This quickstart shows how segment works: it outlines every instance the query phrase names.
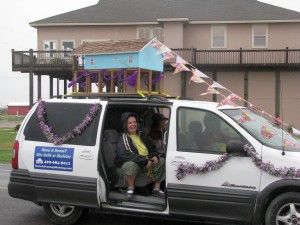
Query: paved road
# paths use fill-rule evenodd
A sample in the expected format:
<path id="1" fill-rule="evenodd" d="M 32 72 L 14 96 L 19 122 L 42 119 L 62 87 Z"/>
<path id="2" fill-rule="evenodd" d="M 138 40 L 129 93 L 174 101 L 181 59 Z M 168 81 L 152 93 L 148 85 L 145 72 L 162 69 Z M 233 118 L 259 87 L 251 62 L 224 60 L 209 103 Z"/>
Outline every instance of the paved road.
<path id="1" fill-rule="evenodd" d="M 45 214 L 42 207 L 38 206 L 31 202 L 18 199 L 12 198 L 8 195 L 7 188 L 11 166 L 10 164 L 0 164 L 0 225 L 53 225 L 48 219 Z M 108 215 L 101 214 L 95 211 L 91 211 L 82 218 L 77 225 L 144 225 L 195 225 L 195 223 L 187 223 L 171 221 L 158 220 L 146 218 L 136 218 L 124 216 Z"/>
<path id="2" fill-rule="evenodd" d="M 1 120 L 0 123 L 0 128 L 13 128 L 17 125 L 22 123 L 22 121 L 5 121 Z"/>

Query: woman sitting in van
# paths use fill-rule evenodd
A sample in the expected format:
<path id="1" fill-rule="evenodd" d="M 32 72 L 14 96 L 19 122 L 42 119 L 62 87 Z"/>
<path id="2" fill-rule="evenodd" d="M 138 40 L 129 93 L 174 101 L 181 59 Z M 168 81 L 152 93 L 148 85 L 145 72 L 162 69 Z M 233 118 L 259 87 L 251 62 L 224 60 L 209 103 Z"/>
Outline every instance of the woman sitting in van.
<path id="1" fill-rule="evenodd" d="M 131 199 L 134 193 L 134 189 L 135 177 L 140 173 L 146 173 L 153 178 L 155 182 L 154 187 L 152 194 L 159 197 L 164 197 L 164 192 L 160 188 L 161 182 L 165 181 L 165 162 L 164 158 L 159 158 L 154 145 L 151 140 L 148 136 L 139 136 L 139 129 L 138 118 L 136 114 L 132 113 L 123 113 L 121 117 L 121 121 L 123 126 L 124 132 L 120 137 L 118 142 L 116 154 L 115 163 L 119 168 L 120 166 L 119 172 L 126 177 L 128 183 L 128 187 L 126 192 L 127 198 Z"/>

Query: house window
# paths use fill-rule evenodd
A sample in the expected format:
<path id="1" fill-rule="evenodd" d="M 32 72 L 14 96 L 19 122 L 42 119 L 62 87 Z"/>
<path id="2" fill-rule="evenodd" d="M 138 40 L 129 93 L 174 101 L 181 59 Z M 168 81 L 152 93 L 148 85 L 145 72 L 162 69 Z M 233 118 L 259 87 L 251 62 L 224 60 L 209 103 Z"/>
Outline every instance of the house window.
<path id="1" fill-rule="evenodd" d="M 226 48 L 226 26 L 224 25 L 212 25 L 211 29 L 212 41 L 212 48 Z"/>
<path id="2" fill-rule="evenodd" d="M 259 24 L 261 25 L 253 25 L 252 28 L 253 37 L 252 40 L 253 40 L 252 44 L 253 48 L 267 48 L 267 40 L 268 26 L 263 24 Z"/>
<path id="3" fill-rule="evenodd" d="M 94 58 L 92 56 L 90 59 L 90 66 L 94 66 Z"/>
<path id="4" fill-rule="evenodd" d="M 152 39 L 150 38 L 156 37 L 159 41 L 163 42 L 164 40 L 164 31 L 162 27 L 153 26 L 150 26 L 146 27 L 138 27 L 137 30 L 137 38 L 147 38 Z"/>
<path id="5" fill-rule="evenodd" d="M 62 41 L 62 45 L 61 49 L 64 50 L 69 50 L 69 51 L 74 49 L 74 41 Z M 64 57 L 68 56 L 68 54 L 66 53 L 64 53 Z"/>
<path id="6" fill-rule="evenodd" d="M 133 56 L 128 56 L 128 63 L 131 64 L 133 63 Z"/>
<path id="7" fill-rule="evenodd" d="M 52 51 L 56 50 L 56 41 L 44 41 L 44 50 L 46 51 L 50 51 L 54 50 Z M 46 53 L 46 57 L 54 57 L 54 53 L 52 52 L 50 53 Z"/>

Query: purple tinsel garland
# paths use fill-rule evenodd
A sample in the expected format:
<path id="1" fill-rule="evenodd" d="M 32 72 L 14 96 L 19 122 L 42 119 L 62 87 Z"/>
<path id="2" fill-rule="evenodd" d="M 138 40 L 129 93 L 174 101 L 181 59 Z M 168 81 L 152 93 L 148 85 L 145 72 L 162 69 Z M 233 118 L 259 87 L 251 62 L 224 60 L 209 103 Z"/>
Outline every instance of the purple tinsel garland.
<path id="1" fill-rule="evenodd" d="M 266 163 L 261 160 L 261 159 L 257 157 L 257 153 L 254 148 L 254 147 L 247 144 L 247 145 L 244 146 L 244 149 L 251 158 L 255 165 L 261 169 L 269 174 L 277 177 L 288 178 L 300 178 L 300 169 L 296 169 L 295 167 L 285 167 L 275 168 L 274 164 L 270 163 L 271 162 Z M 221 156 L 217 159 L 217 160 L 205 162 L 203 166 L 196 166 L 195 164 L 191 163 L 186 163 L 180 164 L 176 170 L 176 176 L 179 181 L 181 179 L 188 174 L 193 174 L 206 173 L 212 171 L 218 170 L 219 169 L 223 166 L 226 161 L 230 159 L 230 156 L 226 153 L 225 153 Z"/>
<path id="2" fill-rule="evenodd" d="M 181 179 L 188 174 L 193 174 L 206 173 L 212 171 L 214 171 L 220 169 L 229 158 L 230 156 L 226 153 L 223 154 L 223 155 L 218 158 L 218 159 L 213 161 L 209 161 L 205 162 L 203 166 L 196 166 L 195 164 L 191 163 L 184 163 L 179 165 L 176 171 L 176 176 L 179 181 Z"/>
<path id="3" fill-rule="evenodd" d="M 89 112 L 85 117 L 80 124 L 79 124 L 71 131 L 65 134 L 61 137 L 59 137 L 54 133 L 52 131 L 52 127 L 49 126 L 45 118 L 46 114 L 46 107 L 47 103 L 45 101 L 41 100 L 38 104 L 37 109 L 37 115 L 40 127 L 44 135 L 46 136 L 47 140 L 55 145 L 61 145 L 67 142 L 68 141 L 73 140 L 77 135 L 81 135 L 84 131 L 89 125 L 97 114 L 100 108 L 100 104 L 99 103 L 95 103 L 91 108 Z"/>
<path id="4" fill-rule="evenodd" d="M 254 148 L 254 147 L 249 145 L 245 145 L 244 148 L 244 149 L 247 153 L 252 159 L 252 160 L 257 167 L 271 175 L 278 177 L 287 178 L 299 178 L 300 176 L 300 169 L 296 169 L 295 167 L 281 167 L 277 168 L 270 162 L 267 163 L 262 161 L 261 159 L 257 157 L 257 153 Z"/>

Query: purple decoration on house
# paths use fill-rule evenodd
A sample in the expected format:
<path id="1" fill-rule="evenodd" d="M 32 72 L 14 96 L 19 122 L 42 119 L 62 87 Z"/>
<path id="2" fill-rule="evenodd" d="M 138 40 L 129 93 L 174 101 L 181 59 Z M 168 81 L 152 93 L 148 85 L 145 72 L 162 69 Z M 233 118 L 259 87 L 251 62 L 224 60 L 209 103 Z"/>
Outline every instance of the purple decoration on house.
<path id="1" fill-rule="evenodd" d="M 84 72 L 79 75 L 75 81 L 73 79 L 72 81 L 68 83 L 68 88 L 72 87 L 73 85 L 79 81 L 82 77 L 87 75 L 88 73 L 88 72 L 86 69 Z"/>
<path id="2" fill-rule="evenodd" d="M 135 85 L 136 87 L 137 77 L 138 70 L 135 70 L 133 74 L 127 77 L 127 79 L 125 79 L 125 82 L 129 85 L 134 87 Z"/>
<path id="3" fill-rule="evenodd" d="M 152 84 L 154 84 L 158 82 L 164 77 L 163 73 L 160 74 L 160 75 L 152 80 Z"/>
<path id="4" fill-rule="evenodd" d="M 120 70 L 116 75 L 111 78 L 112 77 L 106 77 L 106 75 L 103 76 L 104 80 L 107 81 L 114 80 L 119 77 L 124 73 L 125 69 L 124 68 Z"/>

